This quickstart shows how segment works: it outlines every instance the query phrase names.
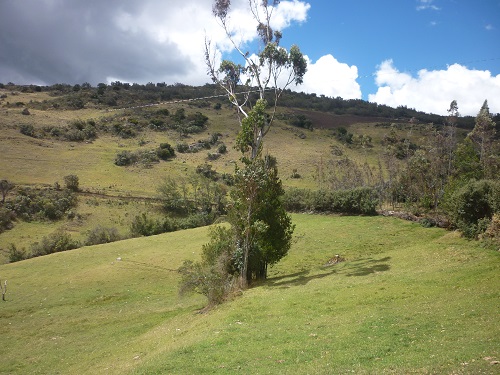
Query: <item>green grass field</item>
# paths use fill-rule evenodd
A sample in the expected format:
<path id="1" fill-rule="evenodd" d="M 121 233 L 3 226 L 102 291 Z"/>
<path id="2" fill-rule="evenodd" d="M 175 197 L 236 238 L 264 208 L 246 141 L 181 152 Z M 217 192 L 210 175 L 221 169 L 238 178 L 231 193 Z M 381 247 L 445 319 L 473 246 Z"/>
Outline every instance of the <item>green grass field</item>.
<path id="1" fill-rule="evenodd" d="M 500 334 L 498 314 L 500 306 L 500 254 L 441 229 L 426 229 L 416 224 L 392 218 L 292 215 L 296 226 L 293 246 L 288 256 L 271 269 L 269 280 L 251 288 L 235 299 L 203 314 L 197 313 L 205 304 L 204 298 L 196 295 L 178 296 L 178 276 L 176 270 L 184 259 L 197 259 L 202 246 L 208 239 L 207 228 L 202 228 L 84 248 L 0 266 L 0 280 L 8 279 L 7 302 L 0 301 L 0 374 L 101 374 L 347 374 L 497 374 L 500 368 Z M 331 266 L 324 266 L 337 253 L 347 261 Z"/>
<path id="2" fill-rule="evenodd" d="M 1 106 L 0 142 L 3 152 L 0 177 L 19 185 L 44 186 L 62 183 L 65 175 L 77 174 L 81 190 L 76 218 L 54 222 L 16 222 L 14 228 L 0 234 L 0 283 L 7 281 L 6 301 L 0 301 L 0 374 L 375 374 L 500 374 L 500 331 L 498 323 L 500 304 L 500 253 L 461 238 L 458 234 L 386 217 L 345 217 L 321 215 L 292 215 L 296 228 L 292 248 L 287 256 L 269 271 L 269 280 L 253 286 L 232 301 L 200 314 L 207 301 L 200 295 L 178 296 L 178 268 L 185 259 L 199 259 L 202 245 L 208 241 L 207 227 L 83 248 L 6 265 L 6 250 L 11 242 L 21 249 L 61 228 L 80 241 L 97 225 L 117 228 L 121 235 L 127 235 L 132 217 L 145 211 L 156 218 L 161 214 L 150 201 L 163 177 L 186 177 L 207 160 L 207 152 L 177 155 L 175 159 L 145 168 L 140 166 L 120 167 L 113 164 L 117 152 L 153 148 L 166 141 L 174 145 L 181 140 L 175 131 L 157 132 L 148 129 L 135 138 L 123 139 L 103 133 L 91 143 L 32 138 L 19 133 L 20 125 L 63 127 L 75 120 L 101 120 L 115 114 L 123 115 L 123 122 L 131 111 L 30 109 L 30 116 L 21 115 L 22 107 Z M 376 166 L 385 148 L 381 142 L 390 129 L 379 125 L 377 119 L 358 123 L 355 116 L 339 116 L 309 111 L 315 131 L 296 128 L 278 120 L 266 138 L 264 152 L 276 156 L 284 187 L 319 188 L 318 176 L 340 155 L 332 155 L 332 147 L 354 160 Z M 233 148 L 238 126 L 232 110 L 207 107 L 201 111 L 209 117 L 207 130 L 181 141 L 190 143 L 220 132 L 229 152 L 211 163 L 218 172 L 232 172 L 240 154 Z M 341 126 L 356 135 L 369 135 L 373 141 L 372 148 L 347 147 L 336 140 L 332 129 Z M 424 124 L 413 125 L 401 123 L 394 129 L 398 136 L 425 146 L 429 133 Z M 52 99 L 48 93 L 14 93 L 1 89 L 5 102 L 31 103 Z M 182 106 L 189 113 L 200 110 L 184 103 L 166 106 L 172 112 Z M 329 267 L 326 262 L 339 253 L 346 261 Z M 302 178 L 290 178 L 295 170 Z"/>

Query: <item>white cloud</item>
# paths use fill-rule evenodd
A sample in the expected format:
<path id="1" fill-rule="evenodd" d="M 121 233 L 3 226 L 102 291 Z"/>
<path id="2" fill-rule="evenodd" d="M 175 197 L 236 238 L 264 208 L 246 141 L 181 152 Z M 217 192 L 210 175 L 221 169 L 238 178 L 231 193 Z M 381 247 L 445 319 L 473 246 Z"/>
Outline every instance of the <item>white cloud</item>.
<path id="1" fill-rule="evenodd" d="M 433 1 L 435 0 L 417 0 L 417 2 L 418 4 L 416 8 L 418 11 L 423 10 L 431 9 L 432 10 L 440 10 L 440 8 L 433 4 Z"/>
<path id="2" fill-rule="evenodd" d="M 429 71 L 425 69 L 419 71 L 416 77 L 410 74 L 399 72 L 394 66 L 392 60 L 387 60 L 380 65 L 376 74 L 376 83 L 379 87 L 376 93 L 368 96 L 369 101 L 396 107 L 402 105 L 422 111 L 444 115 L 452 100 L 457 100 L 461 115 L 476 115 L 484 101 L 488 100 L 491 113 L 500 113 L 500 74 L 493 77 L 489 71 L 474 70 L 458 64 L 449 65 L 446 70 L 435 70 Z"/>
<path id="3" fill-rule="evenodd" d="M 315 93 L 319 95 L 324 95 L 330 97 L 335 97 L 339 96 L 345 99 L 357 99 L 361 98 L 361 90 L 359 84 L 355 81 L 358 77 L 358 71 L 356 66 L 350 66 L 335 59 L 331 54 L 320 57 L 315 63 L 306 56 L 308 64 L 308 70 L 304 77 L 304 83 L 300 86 L 292 87 L 292 89 L 309 93 Z"/>
<path id="4" fill-rule="evenodd" d="M 129 1 L 98 1 L 86 2 L 55 0 L 25 0 L 6 2 L 0 13 L 0 35 L 8 34 L 10 38 L 0 38 L 0 50 L 2 54 L 0 61 L 0 78 L 4 81 L 13 81 L 20 84 L 38 82 L 42 84 L 88 82 L 95 84 L 111 79 L 138 83 L 155 82 L 182 83 L 196 85 L 208 82 L 204 57 L 204 41 L 206 35 L 224 51 L 229 51 L 231 47 L 222 29 L 212 15 L 213 0 L 189 0 L 177 1 L 151 0 Z M 248 0 L 231 0 L 231 22 L 234 26 L 237 42 L 248 45 L 256 38 L 256 26 L 248 9 Z M 295 23 L 305 22 L 310 5 L 304 1 L 283 0 L 274 11 L 273 27 L 284 29 Z"/>
<path id="5" fill-rule="evenodd" d="M 315 63 L 306 54 L 304 57 L 307 62 L 307 71 L 303 78 L 303 84 L 295 86 L 293 83 L 287 88 L 294 91 L 309 93 L 314 93 L 318 95 L 324 95 L 328 97 L 336 97 L 340 96 L 344 99 L 360 99 L 362 96 L 360 87 L 356 80 L 358 77 L 358 71 L 356 66 L 350 66 L 335 59 L 331 54 L 320 57 Z M 280 75 L 278 81 L 278 85 L 283 88 L 289 77 L 290 71 L 283 70 Z M 249 59 L 258 62 L 258 55 L 252 54 Z M 263 73 L 267 70 L 263 68 Z M 269 86 L 274 86 L 271 82 Z"/>

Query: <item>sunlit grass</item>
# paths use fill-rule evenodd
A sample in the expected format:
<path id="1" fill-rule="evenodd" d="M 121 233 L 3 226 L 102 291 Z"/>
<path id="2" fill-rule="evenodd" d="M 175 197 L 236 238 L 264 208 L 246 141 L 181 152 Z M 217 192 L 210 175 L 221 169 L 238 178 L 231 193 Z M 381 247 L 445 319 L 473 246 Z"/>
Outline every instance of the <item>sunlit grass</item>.
<path id="1" fill-rule="evenodd" d="M 178 274 L 174 271 L 184 259 L 197 259 L 202 245 L 208 239 L 206 227 L 197 229 L 85 248 L 13 264 L 0 266 L 0 278 L 9 280 L 8 300 L 0 305 L 0 334 L 2 339 L 0 373 L 138 373 L 142 374 L 245 373 L 319 374 L 342 373 L 479 373 L 494 374 L 498 367 L 490 363 L 500 358 L 500 332 L 498 326 L 500 254 L 459 238 L 456 234 L 438 229 L 425 229 L 416 224 L 383 217 L 348 217 L 295 215 L 295 242 L 288 256 L 270 270 L 269 279 L 245 292 L 239 297 L 204 314 L 196 314 L 206 301 L 200 296 L 177 296 Z M 324 266 L 337 253 L 347 260 L 334 266 Z"/>

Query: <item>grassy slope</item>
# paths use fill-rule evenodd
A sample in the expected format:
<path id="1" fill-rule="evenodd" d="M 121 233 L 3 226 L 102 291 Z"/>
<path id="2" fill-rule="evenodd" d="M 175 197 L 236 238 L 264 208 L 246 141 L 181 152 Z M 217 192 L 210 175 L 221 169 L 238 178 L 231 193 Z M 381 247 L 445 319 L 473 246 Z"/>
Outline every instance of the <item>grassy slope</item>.
<path id="1" fill-rule="evenodd" d="M 0 266 L 0 279 L 9 279 L 7 301 L 0 303 L 0 359 L 0 373 L 117 373 L 157 374 L 230 373 L 274 374 L 341 373 L 479 373 L 494 374 L 499 368 L 490 361 L 500 359 L 500 330 L 498 326 L 500 253 L 480 248 L 477 243 L 465 241 L 453 233 L 437 229 L 425 229 L 415 224 L 385 217 L 347 217 L 294 215 L 295 241 L 289 255 L 271 270 L 270 280 L 247 291 L 240 297 L 205 314 L 195 314 L 205 303 L 200 296 L 177 296 L 178 275 L 173 270 L 186 258 L 196 259 L 203 243 L 207 241 L 207 229 L 203 228 L 85 248 Z M 342 254 L 348 261 L 330 267 L 323 266 L 334 254 Z"/>
<path id="2" fill-rule="evenodd" d="M 35 139 L 21 134 L 18 127 L 23 124 L 31 124 L 35 127 L 52 126 L 64 126 L 74 120 L 99 119 L 122 113 L 125 119 L 128 111 L 108 111 L 91 109 L 75 110 L 30 110 L 31 116 L 21 115 L 22 108 L 10 108 L 2 107 L 0 119 L 0 147 L 4 150 L 0 167 L 0 179 L 6 179 L 18 185 L 52 185 L 57 181 L 62 185 L 64 176 L 74 173 L 78 176 L 82 190 L 94 193 L 102 193 L 114 196 L 131 196 L 152 197 L 156 195 L 157 186 L 163 177 L 185 177 L 194 172 L 196 166 L 207 162 L 207 151 L 191 154 L 178 154 L 174 160 L 153 165 L 151 168 L 135 167 L 119 167 L 113 164 L 117 153 L 124 150 L 153 149 L 164 141 L 174 145 L 179 142 L 178 134 L 172 131 L 160 132 L 146 131 L 133 139 L 123 139 L 102 134 L 92 143 L 67 142 L 50 139 Z M 317 129 L 312 132 L 295 128 L 278 121 L 267 137 L 265 153 L 269 152 L 277 157 L 284 185 L 315 188 L 319 185 L 315 180 L 319 166 L 325 171 L 331 157 L 330 146 L 335 143 L 353 158 L 366 157 L 373 161 L 380 151 L 378 146 L 362 152 L 345 148 L 337 143 L 329 130 Z M 125 206 L 118 205 L 124 202 L 81 195 L 77 211 L 84 220 L 52 223 L 17 223 L 13 229 L 0 235 L 0 264 L 7 262 L 6 250 L 12 242 L 19 248 L 28 248 L 33 243 L 59 228 L 70 231 L 76 239 L 85 239 L 85 233 L 99 224 L 110 227 L 116 227 L 122 235 L 127 235 L 132 217 L 143 211 L 151 212 L 152 208 L 144 204 L 127 201 Z M 219 111 L 209 108 L 200 109 L 183 104 L 165 105 L 173 113 L 178 106 L 185 107 L 187 113 L 201 111 L 209 117 L 208 129 L 204 132 L 182 140 L 187 143 L 207 138 L 213 133 L 220 132 L 229 152 L 217 160 L 208 162 L 220 173 L 234 171 L 234 162 L 240 158 L 234 147 L 234 140 L 238 130 L 238 125 L 233 111 L 225 108 Z M 0 93 L 8 95 L 5 101 L 27 103 L 48 98 L 46 93 L 25 93 L 14 95 L 6 90 L 0 90 Z M 381 132 L 367 124 L 354 124 L 352 132 Z M 321 124 L 329 124 L 332 116 L 315 113 L 321 118 Z M 301 175 L 301 179 L 290 178 L 294 169 Z M 301 133 L 306 135 L 305 139 L 298 138 Z M 146 143 L 142 146 L 138 145 L 140 140 Z"/>

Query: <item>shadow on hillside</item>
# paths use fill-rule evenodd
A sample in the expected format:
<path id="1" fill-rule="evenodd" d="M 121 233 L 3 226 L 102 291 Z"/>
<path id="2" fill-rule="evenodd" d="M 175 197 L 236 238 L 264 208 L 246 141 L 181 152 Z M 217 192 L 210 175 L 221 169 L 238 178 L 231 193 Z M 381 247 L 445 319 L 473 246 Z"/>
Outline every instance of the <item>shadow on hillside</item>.
<path id="1" fill-rule="evenodd" d="M 309 271 L 303 271 L 288 275 L 272 278 L 267 281 L 268 286 L 273 287 L 288 288 L 294 286 L 305 285 L 310 281 L 316 279 L 324 278 L 336 273 L 338 271 L 332 269 L 325 273 L 310 275 L 308 277 Z"/>
<path id="2" fill-rule="evenodd" d="M 386 263 L 392 258 L 390 257 L 386 257 L 379 259 L 368 258 L 354 261 L 346 267 L 345 271 L 347 271 L 346 276 L 350 277 L 353 276 L 366 276 L 370 274 L 387 271 L 390 269 L 390 265 Z"/>
<path id="3" fill-rule="evenodd" d="M 364 259 L 360 259 L 350 262 L 349 261 L 340 263 L 345 265 L 344 268 L 334 269 L 335 265 L 327 266 L 328 271 L 320 274 L 308 275 L 310 272 L 306 270 L 292 274 L 271 278 L 267 280 L 267 286 L 272 287 L 288 288 L 293 286 L 306 285 L 310 280 L 318 279 L 330 276 L 334 274 L 344 275 L 348 277 L 357 276 L 365 276 L 376 273 L 387 271 L 390 269 L 390 265 L 386 263 L 390 261 L 391 257 L 386 257 L 379 259 L 368 258 Z"/>

